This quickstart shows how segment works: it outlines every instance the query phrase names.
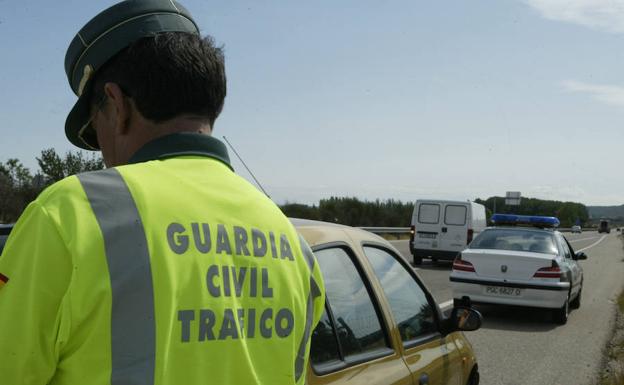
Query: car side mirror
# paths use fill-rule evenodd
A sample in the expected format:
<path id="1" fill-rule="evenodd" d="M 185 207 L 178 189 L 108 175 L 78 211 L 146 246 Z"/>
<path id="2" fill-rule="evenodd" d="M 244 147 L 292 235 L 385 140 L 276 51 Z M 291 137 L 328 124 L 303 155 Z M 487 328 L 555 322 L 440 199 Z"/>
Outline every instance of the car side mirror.
<path id="1" fill-rule="evenodd" d="M 479 329 L 482 325 L 482 315 L 477 310 L 467 307 L 459 306 L 453 308 L 450 318 L 451 327 L 455 330 L 464 331 L 473 331 Z"/>
<path id="2" fill-rule="evenodd" d="M 583 252 L 577 252 L 574 259 L 577 260 L 586 260 L 588 258 L 586 254 Z"/>

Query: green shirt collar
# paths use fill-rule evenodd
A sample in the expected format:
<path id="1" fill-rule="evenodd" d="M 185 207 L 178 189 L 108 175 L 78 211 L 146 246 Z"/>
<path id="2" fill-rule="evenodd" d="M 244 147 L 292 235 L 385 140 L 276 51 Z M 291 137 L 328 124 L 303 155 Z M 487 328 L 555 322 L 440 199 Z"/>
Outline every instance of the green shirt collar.
<path id="1" fill-rule="evenodd" d="M 220 161 L 233 170 L 230 161 L 225 144 L 211 136 L 203 134 L 188 132 L 181 132 L 167 135 L 156 139 L 146 144 L 135 153 L 130 159 L 128 163 L 130 164 L 143 162 L 151 160 L 157 160 L 171 157 L 189 155 L 206 156 Z"/>

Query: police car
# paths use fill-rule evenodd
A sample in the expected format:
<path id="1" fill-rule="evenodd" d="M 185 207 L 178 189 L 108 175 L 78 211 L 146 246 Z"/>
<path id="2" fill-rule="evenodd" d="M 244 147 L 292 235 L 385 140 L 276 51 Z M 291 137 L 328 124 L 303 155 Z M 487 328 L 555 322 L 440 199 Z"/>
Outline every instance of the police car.
<path id="1" fill-rule="evenodd" d="M 554 229 L 559 225 L 559 219 L 551 217 L 510 215 L 494 214 L 491 221 L 496 225 L 485 230 L 454 260 L 450 279 L 454 300 L 469 298 L 476 303 L 515 305 L 551 309 L 554 321 L 560 324 L 566 324 L 570 309 L 580 307 L 583 284 L 583 271 L 578 261 L 588 259 L 584 252 L 575 253 L 572 247 L 562 234 Z"/>

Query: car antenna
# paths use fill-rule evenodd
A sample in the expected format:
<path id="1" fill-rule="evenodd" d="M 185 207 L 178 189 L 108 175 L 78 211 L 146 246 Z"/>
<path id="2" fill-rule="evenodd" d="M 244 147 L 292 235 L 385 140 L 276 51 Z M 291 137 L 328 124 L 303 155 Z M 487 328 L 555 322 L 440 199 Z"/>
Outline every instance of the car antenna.
<path id="1" fill-rule="evenodd" d="M 224 135 L 223 138 L 225 142 L 226 142 L 233 151 L 237 157 L 238 158 L 257 184 L 266 196 L 270 198 L 269 194 L 267 193 L 263 187 L 249 168 L 246 164 L 233 146 L 227 139 Z"/>

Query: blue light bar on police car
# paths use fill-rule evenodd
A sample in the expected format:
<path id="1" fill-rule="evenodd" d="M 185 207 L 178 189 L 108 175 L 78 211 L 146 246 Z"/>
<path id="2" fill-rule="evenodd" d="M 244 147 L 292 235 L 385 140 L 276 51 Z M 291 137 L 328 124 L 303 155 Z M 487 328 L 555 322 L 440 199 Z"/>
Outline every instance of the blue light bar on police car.
<path id="1" fill-rule="evenodd" d="M 541 216 L 518 215 L 512 214 L 494 214 L 491 218 L 492 222 L 497 225 L 528 225 L 540 227 L 558 227 L 560 223 L 559 219 L 555 217 Z"/>

